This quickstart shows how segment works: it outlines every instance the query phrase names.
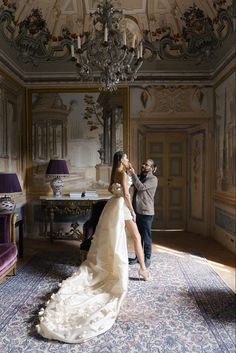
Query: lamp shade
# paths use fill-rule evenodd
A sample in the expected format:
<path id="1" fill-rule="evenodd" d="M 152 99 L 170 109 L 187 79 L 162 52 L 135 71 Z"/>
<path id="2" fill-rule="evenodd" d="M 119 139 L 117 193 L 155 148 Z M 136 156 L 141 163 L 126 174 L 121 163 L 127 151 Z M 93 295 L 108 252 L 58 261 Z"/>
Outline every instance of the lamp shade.
<path id="1" fill-rule="evenodd" d="M 0 193 L 8 194 L 13 193 L 21 192 L 22 190 L 16 173 L 1 173 L 0 171 Z"/>
<path id="2" fill-rule="evenodd" d="M 46 172 L 46 174 L 53 175 L 64 175 L 69 174 L 69 169 L 68 171 L 67 165 L 65 160 L 53 159 L 52 158 L 49 162 Z"/>

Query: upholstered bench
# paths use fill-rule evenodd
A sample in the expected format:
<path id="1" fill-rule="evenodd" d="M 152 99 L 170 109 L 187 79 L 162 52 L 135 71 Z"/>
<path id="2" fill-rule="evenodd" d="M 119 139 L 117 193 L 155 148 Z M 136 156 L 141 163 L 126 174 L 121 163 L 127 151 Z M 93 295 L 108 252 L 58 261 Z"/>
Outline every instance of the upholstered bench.
<path id="1" fill-rule="evenodd" d="M 16 213 L 0 213 L 0 281 L 7 275 L 11 273 L 16 274 L 17 250 L 15 232 Z"/>

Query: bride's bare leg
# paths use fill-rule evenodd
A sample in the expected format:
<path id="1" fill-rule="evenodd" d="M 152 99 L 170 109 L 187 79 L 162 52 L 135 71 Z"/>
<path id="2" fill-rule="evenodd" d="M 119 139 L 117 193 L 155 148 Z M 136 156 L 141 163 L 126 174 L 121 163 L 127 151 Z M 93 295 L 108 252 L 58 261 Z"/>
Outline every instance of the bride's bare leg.
<path id="1" fill-rule="evenodd" d="M 140 265 L 141 270 L 144 271 L 146 270 L 144 259 L 143 249 L 141 243 L 141 237 L 136 224 L 133 220 L 126 220 L 125 223 L 127 229 L 132 238 L 134 246 L 134 249 Z"/>

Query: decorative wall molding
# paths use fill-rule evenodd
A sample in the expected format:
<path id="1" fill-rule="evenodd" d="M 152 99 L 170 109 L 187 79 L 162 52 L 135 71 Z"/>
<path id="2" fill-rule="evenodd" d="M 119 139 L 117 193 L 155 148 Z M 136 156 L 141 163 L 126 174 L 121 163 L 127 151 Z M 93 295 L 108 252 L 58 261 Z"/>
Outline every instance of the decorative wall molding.
<path id="1" fill-rule="evenodd" d="M 22 126 L 22 120 L 24 96 L 24 91 L 20 86 L 5 78 L 0 75 L 0 170 L 5 171 L 13 171 L 21 174 L 22 168 L 21 162 L 22 144 L 21 134 Z"/>
<path id="2" fill-rule="evenodd" d="M 205 148 L 205 130 L 200 130 L 190 134 L 189 144 L 190 162 L 190 171 L 189 169 L 190 177 L 190 191 L 189 206 L 190 218 L 199 221 L 203 222 L 205 213 L 205 165 L 206 161 Z"/>
<path id="3" fill-rule="evenodd" d="M 236 137 L 236 122 L 235 120 L 236 104 L 235 96 L 236 92 L 235 84 L 236 80 L 236 71 L 235 71 L 218 85 L 215 89 L 215 118 L 214 122 L 215 144 L 215 166 L 216 170 L 215 177 L 215 191 L 219 193 L 223 193 L 235 195 L 236 187 L 235 168 L 236 170 L 236 147 L 235 143 Z"/>
<path id="4" fill-rule="evenodd" d="M 213 199 L 217 202 L 220 202 L 226 205 L 232 206 L 234 207 L 236 203 L 236 195 L 234 194 L 230 194 L 215 192 L 214 195 Z"/>
<path id="5" fill-rule="evenodd" d="M 212 108 L 212 89 L 210 86 L 187 84 L 170 84 L 149 85 L 137 86 L 131 88 L 131 116 L 133 117 L 138 116 L 143 120 L 159 119 L 162 117 L 173 119 L 188 119 L 199 118 L 202 120 L 207 120 L 213 115 Z M 136 100 L 138 96 L 140 100 Z"/>
<path id="6" fill-rule="evenodd" d="M 236 219 L 235 214 L 230 213 L 218 207 L 215 207 L 215 224 L 220 227 L 227 232 L 236 237 Z"/>

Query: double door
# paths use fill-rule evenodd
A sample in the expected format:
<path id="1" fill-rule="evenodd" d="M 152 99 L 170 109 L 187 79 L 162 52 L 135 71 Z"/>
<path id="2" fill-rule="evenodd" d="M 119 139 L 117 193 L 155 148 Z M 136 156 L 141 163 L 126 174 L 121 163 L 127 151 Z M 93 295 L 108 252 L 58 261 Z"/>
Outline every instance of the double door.
<path id="1" fill-rule="evenodd" d="M 186 223 L 186 133 L 166 132 L 155 133 L 146 133 L 146 157 L 154 159 L 157 163 L 157 175 L 159 182 L 155 198 L 155 215 L 153 225 L 153 229 L 170 229 L 174 230 L 181 229 L 185 229 Z"/>

